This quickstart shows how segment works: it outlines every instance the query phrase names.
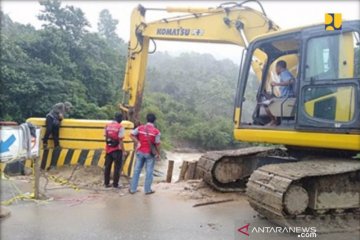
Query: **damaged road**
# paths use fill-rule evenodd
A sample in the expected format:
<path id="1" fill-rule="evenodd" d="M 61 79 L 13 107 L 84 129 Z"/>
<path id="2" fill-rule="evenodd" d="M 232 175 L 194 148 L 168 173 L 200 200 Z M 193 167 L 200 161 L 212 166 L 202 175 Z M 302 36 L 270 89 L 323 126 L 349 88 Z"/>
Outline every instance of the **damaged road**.
<path id="1" fill-rule="evenodd" d="M 77 191 L 70 187 L 62 186 L 52 182 L 47 183 L 47 192 L 48 200 L 36 202 L 32 201 L 18 201 L 7 207 L 11 212 L 10 216 L 1 220 L 1 240 L 33 240 L 82 239 L 86 240 L 99 239 L 117 239 L 136 240 L 140 239 L 159 240 L 165 239 L 170 240 L 193 239 L 200 240 L 269 239 L 307 239 L 299 238 L 296 234 L 282 233 L 261 233 L 251 232 L 252 226 L 277 227 L 261 217 L 249 206 L 244 193 L 218 193 L 209 188 L 202 182 L 198 180 L 191 180 L 186 182 L 170 183 L 159 182 L 154 185 L 155 195 L 144 195 L 140 187 L 139 192 L 133 195 L 127 193 L 127 180 L 122 178 L 123 189 L 115 189 L 105 190 L 97 184 L 101 178 L 92 177 L 89 169 L 85 171 L 94 182 L 88 180 L 87 188 L 81 188 Z M 342 233 L 317 235 L 315 239 L 336 239 L 349 240 L 360 239 L 360 232 Z M 20 190 L 26 192 L 31 190 L 31 179 L 24 177 L 12 177 L 12 183 L 17 185 Z M 12 196 L 10 182 L 6 180 L 1 181 L 1 201 Z M 206 202 L 219 202 L 219 203 L 197 207 L 192 206 Z M 248 236 L 238 230 L 247 225 L 250 224 L 247 230 Z M 73 178 L 76 183 L 79 176 L 74 174 Z M 232 201 L 220 201 L 226 199 L 232 199 Z"/>

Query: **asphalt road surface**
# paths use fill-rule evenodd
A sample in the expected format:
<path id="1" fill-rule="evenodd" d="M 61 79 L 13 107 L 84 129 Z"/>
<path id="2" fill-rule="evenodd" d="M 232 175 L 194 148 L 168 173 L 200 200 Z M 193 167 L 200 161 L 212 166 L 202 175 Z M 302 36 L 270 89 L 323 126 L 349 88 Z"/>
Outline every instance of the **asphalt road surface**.
<path id="1" fill-rule="evenodd" d="M 111 240 L 115 239 L 138 240 L 142 239 L 155 240 L 234 240 L 251 239 L 258 240 L 306 239 L 337 240 L 360 240 L 360 232 L 346 233 L 324 234 L 311 238 L 299 238 L 296 234 L 280 233 L 259 233 L 249 232 L 249 236 L 236 230 L 244 225 L 257 226 L 277 227 L 264 219 L 258 217 L 256 212 L 248 205 L 245 196 L 240 196 L 234 201 L 220 204 L 197 207 L 193 207 L 195 200 L 187 200 L 181 197 L 169 187 L 160 189 L 153 195 L 144 195 L 141 191 L 133 195 L 128 194 L 126 190 L 93 191 L 83 190 L 77 192 L 72 189 L 62 189 L 49 191 L 50 200 L 38 202 L 30 201 L 19 201 L 7 207 L 11 212 L 10 216 L 1 220 L 1 240 L 85 240 L 102 239 Z M 1 200 L 9 198 L 13 192 L 12 188 L 7 181 L 1 180 Z M 16 182 L 24 192 L 31 189 L 28 182 Z"/>

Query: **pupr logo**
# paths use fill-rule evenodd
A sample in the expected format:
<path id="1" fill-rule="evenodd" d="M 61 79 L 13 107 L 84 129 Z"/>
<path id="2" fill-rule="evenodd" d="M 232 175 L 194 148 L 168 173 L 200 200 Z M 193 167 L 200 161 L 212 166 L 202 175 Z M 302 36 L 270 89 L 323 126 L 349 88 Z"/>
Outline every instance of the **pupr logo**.
<path id="1" fill-rule="evenodd" d="M 342 17 L 341 13 L 326 13 L 325 16 L 325 30 L 330 31 L 337 30 L 341 30 L 342 28 Z"/>

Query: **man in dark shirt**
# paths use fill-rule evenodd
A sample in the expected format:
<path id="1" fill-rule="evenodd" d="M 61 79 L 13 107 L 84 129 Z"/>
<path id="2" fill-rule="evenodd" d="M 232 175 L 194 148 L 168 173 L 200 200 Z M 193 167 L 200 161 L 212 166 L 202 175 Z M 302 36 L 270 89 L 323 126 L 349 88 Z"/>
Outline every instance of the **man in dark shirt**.
<path id="1" fill-rule="evenodd" d="M 58 103 L 53 106 L 51 111 L 46 115 L 46 131 L 43 140 L 43 148 L 47 148 L 48 144 L 48 140 L 51 133 L 52 136 L 54 141 L 54 147 L 56 148 L 60 147 L 59 140 L 59 132 L 60 124 L 63 119 L 65 114 L 71 111 L 72 105 L 70 102 L 65 102 L 63 103 Z"/>

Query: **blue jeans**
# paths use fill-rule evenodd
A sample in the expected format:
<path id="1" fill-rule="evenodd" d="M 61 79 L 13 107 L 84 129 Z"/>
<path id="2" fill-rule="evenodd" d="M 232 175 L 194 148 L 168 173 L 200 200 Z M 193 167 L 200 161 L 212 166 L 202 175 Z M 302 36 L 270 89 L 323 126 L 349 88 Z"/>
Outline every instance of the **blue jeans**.
<path id="1" fill-rule="evenodd" d="M 130 187 L 130 191 L 132 192 L 136 192 L 137 191 L 138 183 L 141 171 L 145 163 L 146 171 L 146 175 L 145 179 L 144 188 L 145 193 L 151 192 L 152 191 L 151 186 L 153 179 L 153 173 L 155 160 L 154 157 L 149 154 L 145 154 L 140 152 L 137 152 L 137 157 L 134 170 L 134 175 L 133 175 Z"/>

